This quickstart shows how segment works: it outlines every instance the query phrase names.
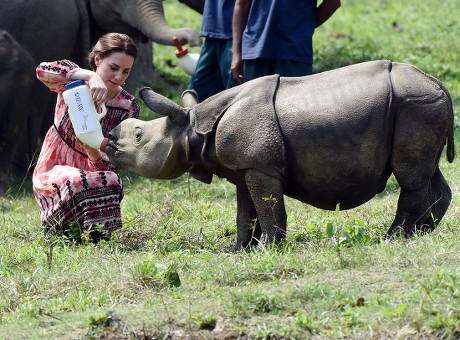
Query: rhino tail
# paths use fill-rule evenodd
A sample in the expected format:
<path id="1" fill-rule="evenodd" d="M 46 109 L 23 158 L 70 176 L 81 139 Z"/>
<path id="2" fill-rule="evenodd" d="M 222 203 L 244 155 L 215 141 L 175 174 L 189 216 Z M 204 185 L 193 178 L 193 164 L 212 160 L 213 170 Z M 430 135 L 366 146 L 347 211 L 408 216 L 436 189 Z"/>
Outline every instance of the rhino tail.
<path id="1" fill-rule="evenodd" d="M 454 130 L 453 121 L 452 123 L 449 130 L 447 138 L 447 158 L 450 163 L 452 163 L 455 157 L 455 149 L 454 134 Z"/>
<path id="2" fill-rule="evenodd" d="M 455 157 L 455 149 L 454 128 L 454 118 L 453 105 L 451 97 L 446 87 L 440 82 L 439 81 L 441 88 L 446 95 L 448 99 L 449 103 L 449 109 L 451 117 L 450 125 L 449 130 L 447 136 L 447 159 L 449 163 L 452 163 Z"/>
<path id="3" fill-rule="evenodd" d="M 433 80 L 439 86 L 446 96 L 448 100 L 449 109 L 450 117 L 451 115 L 449 129 L 446 137 L 447 139 L 447 148 L 446 153 L 448 162 L 451 163 L 454 161 L 455 155 L 455 150 L 454 127 L 454 118 L 453 105 L 451 97 L 449 92 L 445 86 L 436 78 L 428 74 L 426 74 L 429 78 Z"/>

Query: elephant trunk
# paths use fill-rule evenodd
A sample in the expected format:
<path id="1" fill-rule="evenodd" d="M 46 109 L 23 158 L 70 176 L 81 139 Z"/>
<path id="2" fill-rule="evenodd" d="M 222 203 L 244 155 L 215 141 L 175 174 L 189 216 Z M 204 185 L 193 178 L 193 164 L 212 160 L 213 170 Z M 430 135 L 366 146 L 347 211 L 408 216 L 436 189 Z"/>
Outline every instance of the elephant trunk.
<path id="1" fill-rule="evenodd" d="M 173 45 L 173 37 L 177 36 L 182 44 L 188 44 L 191 46 L 201 46 L 202 41 L 198 33 L 193 28 L 183 28 L 175 29 L 169 26 L 165 19 L 162 0 L 151 1 L 139 1 L 134 5 L 124 8 L 120 15 L 123 21 L 134 27 L 140 31 L 151 40 L 156 43 L 164 45 Z"/>

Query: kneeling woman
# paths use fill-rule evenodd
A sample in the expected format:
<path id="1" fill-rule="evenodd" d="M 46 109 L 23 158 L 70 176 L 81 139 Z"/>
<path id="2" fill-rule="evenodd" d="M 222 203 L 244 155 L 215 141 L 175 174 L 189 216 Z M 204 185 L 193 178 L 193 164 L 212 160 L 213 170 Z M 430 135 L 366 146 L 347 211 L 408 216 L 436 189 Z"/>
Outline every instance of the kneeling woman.
<path id="1" fill-rule="evenodd" d="M 77 139 L 69 117 L 68 108 L 64 101 L 62 94 L 65 89 L 65 84 L 77 80 L 84 80 L 89 87 L 94 101 L 97 105 L 106 104 L 107 113 L 101 121 L 103 135 L 107 137 L 109 132 L 122 121 L 130 117 L 138 118 L 139 108 L 134 96 L 125 91 L 122 87 L 129 75 L 137 54 L 136 44 L 125 34 L 110 33 L 101 37 L 88 56 L 92 71 L 83 69 L 69 60 L 41 63 L 36 70 L 38 79 L 58 94 L 53 126 L 47 132 L 33 176 L 33 186 L 35 197 L 39 205 L 42 225 L 45 229 L 46 236 L 68 234 L 74 225 L 81 233 L 89 232 L 96 243 L 101 237 L 108 238 L 112 232 L 122 226 L 120 204 L 123 197 L 123 188 L 121 179 L 105 154 L 84 144 Z"/>

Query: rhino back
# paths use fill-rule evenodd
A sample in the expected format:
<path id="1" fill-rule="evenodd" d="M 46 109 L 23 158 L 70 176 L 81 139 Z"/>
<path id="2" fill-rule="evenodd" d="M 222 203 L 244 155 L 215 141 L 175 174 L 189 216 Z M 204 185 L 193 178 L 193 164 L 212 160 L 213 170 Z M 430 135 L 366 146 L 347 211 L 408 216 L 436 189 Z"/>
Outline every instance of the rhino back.
<path id="1" fill-rule="evenodd" d="M 288 181 L 286 194 L 305 202 L 321 208 L 332 209 L 340 202 L 342 209 L 352 208 L 365 202 L 384 189 L 386 181 L 391 173 L 389 163 L 393 130 L 392 93 L 389 71 L 392 64 L 388 61 L 375 61 L 350 66 L 310 76 L 297 78 L 281 78 L 276 98 L 275 107 L 284 140 L 287 163 L 287 173 Z"/>

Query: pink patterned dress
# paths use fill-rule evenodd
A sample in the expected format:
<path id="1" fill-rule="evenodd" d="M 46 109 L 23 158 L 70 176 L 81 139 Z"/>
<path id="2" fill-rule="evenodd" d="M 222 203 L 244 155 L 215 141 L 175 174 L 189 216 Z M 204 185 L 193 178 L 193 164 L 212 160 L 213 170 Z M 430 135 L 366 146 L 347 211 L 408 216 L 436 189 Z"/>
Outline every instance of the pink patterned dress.
<path id="1" fill-rule="evenodd" d="M 33 176 L 33 184 L 34 194 L 39 206 L 41 214 L 41 222 L 47 236 L 51 234 L 62 234 L 73 223 L 79 226 L 81 232 L 92 230 L 98 226 L 102 226 L 109 234 L 122 226 L 121 218 L 120 203 L 123 197 L 123 186 L 121 180 L 105 153 L 99 162 L 90 162 L 85 151 L 76 141 L 76 136 L 62 94 L 65 89 L 65 84 L 71 82 L 70 76 L 80 69 L 77 65 L 67 60 L 41 63 L 36 70 L 38 79 L 58 94 L 53 126 L 47 131 Z M 107 113 L 101 121 L 102 131 L 105 136 L 122 121 L 131 117 L 137 118 L 139 114 L 139 107 L 134 96 L 122 89 L 112 100 L 106 102 Z"/>

